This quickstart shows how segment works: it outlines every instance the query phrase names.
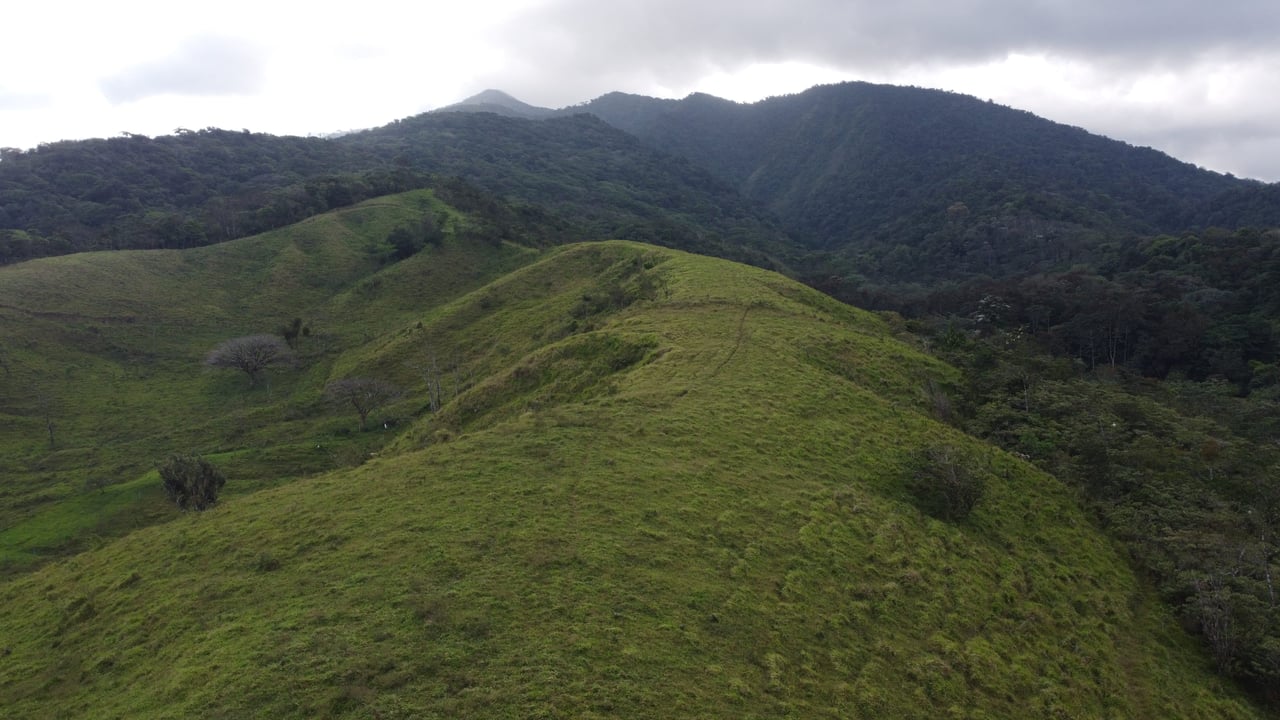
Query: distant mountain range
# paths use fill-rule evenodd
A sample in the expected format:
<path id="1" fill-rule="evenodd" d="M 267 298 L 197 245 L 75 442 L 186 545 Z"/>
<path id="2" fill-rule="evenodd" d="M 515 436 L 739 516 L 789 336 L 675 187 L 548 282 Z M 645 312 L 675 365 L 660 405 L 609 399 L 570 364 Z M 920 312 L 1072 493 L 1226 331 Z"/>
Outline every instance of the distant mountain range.
<path id="1" fill-rule="evenodd" d="M 450 107 L 336 138 L 286 138 L 211 130 L 153 139 L 134 137 L 49 144 L 28 152 L 7 152 L 0 166 L 0 228 L 12 231 L 0 241 L 0 258 L 14 259 L 90 248 L 205 244 L 278 225 L 380 192 L 408 189 L 414 173 L 460 176 L 495 194 L 548 209 L 574 228 L 573 237 L 618 237 L 655 242 L 779 267 L 794 266 L 801 255 L 821 250 L 836 271 L 890 279 L 1016 273 L 1049 268 L 1111 237 L 1180 232 L 1204 227 L 1280 226 L 1280 187 L 1206 171 L 1151 149 L 1139 148 L 975 98 L 947 92 L 847 82 L 745 105 L 697 93 L 679 101 L 611 93 L 581 105 L 558 109 L 536 107 L 490 89 Z"/>
<path id="2" fill-rule="evenodd" d="M 899 245 L 916 246 L 939 234 L 970 248 L 945 262 L 950 269 L 988 270 L 993 252 L 1025 267 L 1027 242 L 1074 244 L 1098 233 L 1172 233 L 1211 226 L 1272 226 L 1280 224 L 1280 191 L 1277 187 L 1205 170 L 1149 148 L 1140 148 L 973 97 L 942 91 L 862 83 L 818 86 L 802 93 L 745 105 L 698 93 L 678 101 L 612 92 L 585 104 L 557 110 L 532 107 L 497 91 L 488 91 L 440 111 L 492 111 L 529 120 L 587 112 L 661 150 L 688 160 L 735 187 L 742 195 L 768 209 L 799 242 L 809 248 L 886 255 Z M 1044 259 L 1062 256 L 1061 247 L 1042 252 Z M 918 275 L 919 267 L 903 268 L 904 275 Z"/>

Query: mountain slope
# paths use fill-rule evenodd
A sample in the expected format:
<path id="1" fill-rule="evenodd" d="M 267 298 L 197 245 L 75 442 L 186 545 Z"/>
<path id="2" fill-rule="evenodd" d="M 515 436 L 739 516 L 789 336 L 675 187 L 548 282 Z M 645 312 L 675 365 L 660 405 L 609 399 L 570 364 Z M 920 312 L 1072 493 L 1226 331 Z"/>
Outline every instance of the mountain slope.
<path id="1" fill-rule="evenodd" d="M 687 161 L 654 151 L 625 133 L 587 115 L 541 121 L 482 112 L 440 112 L 407 118 L 382 127 L 330 139 L 281 137 L 210 129 L 153 139 L 138 136 L 46 145 L 28 152 L 6 151 L 0 162 L 0 263 L 87 250 L 202 246 L 287 225 L 304 218 L 373 197 L 424 187 L 441 187 L 457 176 L 523 206 L 522 212 L 536 214 L 551 210 L 565 240 L 607 236 L 638 240 L 733 258 L 768 267 L 784 267 L 798 249 L 769 216 L 726 184 Z"/>
<path id="2" fill-rule="evenodd" d="M 226 499 L 210 512 L 183 515 L 3 583 L 1 695 L 8 717 L 773 717 L 1070 716 L 1085 717 L 1253 717 L 1235 691 L 1210 677 L 1200 655 L 1055 480 L 932 419 L 921 386 L 954 382 L 955 371 L 898 341 L 885 323 L 769 272 L 649 246 L 612 242 L 555 248 L 474 290 L 406 301 L 393 321 L 347 337 L 291 382 L 290 396 L 301 398 L 325 378 L 358 373 L 396 380 L 410 392 L 398 407 L 407 429 L 364 464 Z M 986 496 L 967 520 L 947 523 L 920 512 L 904 486 L 918 448 L 944 444 L 987 482 Z M 435 413 L 426 410 L 426 381 L 409 363 L 425 349 L 457 353 L 470 380 Z M 291 415 L 276 415 L 275 432 L 313 441 L 296 426 L 328 411 L 300 402 Z M 195 254 L 233 274 L 248 271 L 221 245 Z M 379 274 L 335 294 L 333 303 L 378 291 Z M 273 401 L 219 386 L 248 407 Z M 76 287 L 82 274 L 68 261 L 62 287 Z"/>
<path id="3" fill-rule="evenodd" d="M 1280 224 L 1280 206 L 1267 196 L 1263 185 L 1208 172 L 1149 149 L 1135 147 L 968 96 L 915 88 L 846 83 L 744 105 L 698 94 L 677 102 L 611 93 L 581 107 L 655 147 L 684 157 L 710 170 L 776 213 L 786 228 L 818 247 L 870 253 L 878 260 L 898 246 L 949 246 L 909 266 L 862 267 L 863 273 L 912 275 L 1013 267 L 1025 272 L 1031 264 L 1053 259 L 1090 232 L 1176 232 L 1208 224 Z"/>
<path id="4" fill-rule="evenodd" d="M 765 214 L 722 181 L 685 160 L 652 150 L 631 136 L 585 114 L 538 121 L 479 113 L 425 113 L 378 129 L 340 138 L 351 148 L 437 174 L 459 175 L 491 192 L 541 206 L 584 227 L 587 237 L 610 237 L 637 240 L 779 268 L 798 248 Z"/>

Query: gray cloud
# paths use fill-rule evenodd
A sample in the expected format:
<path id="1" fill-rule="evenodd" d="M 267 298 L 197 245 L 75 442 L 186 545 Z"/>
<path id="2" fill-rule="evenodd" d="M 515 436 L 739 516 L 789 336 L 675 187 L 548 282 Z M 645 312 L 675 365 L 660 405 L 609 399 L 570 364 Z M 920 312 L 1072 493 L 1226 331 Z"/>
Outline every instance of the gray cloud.
<path id="1" fill-rule="evenodd" d="M 210 36 L 192 37 L 172 54 L 141 65 L 102 80 L 99 86 L 106 98 L 114 104 L 131 102 L 158 95 L 215 96 L 252 94 L 260 89 L 263 80 L 265 53 L 261 48 L 240 39 Z"/>
<path id="2" fill-rule="evenodd" d="M 1136 122 L 1118 125 L 1103 133 L 1124 139 L 1136 145 L 1153 147 L 1182 160 L 1224 173 L 1271 182 L 1280 181 L 1280 133 L 1274 125 L 1253 120 L 1232 121 L 1201 118 L 1163 128 L 1158 128 Z"/>
<path id="3" fill-rule="evenodd" d="M 686 0 L 654 0 L 607 3 L 596 0 L 565 0 L 527 13 L 504 28 L 502 43 L 518 63 L 530 64 L 564 84 L 572 84 L 574 76 L 636 74 L 638 68 L 671 86 L 691 82 L 710 68 L 733 70 L 752 63 L 794 60 L 867 72 L 909 65 L 979 62 L 1006 57 L 1011 52 L 1040 52 L 1126 66 L 1177 66 L 1209 53 L 1246 54 L 1271 48 L 1280 25 L 1280 4 L 1272 0 L 1228 0 L 1214 4 L 1196 0 L 1165 0 L 1159 4 L 1106 0 L 899 0 L 890 3 L 882 0 L 736 0 L 732 2 L 690 2 Z"/>

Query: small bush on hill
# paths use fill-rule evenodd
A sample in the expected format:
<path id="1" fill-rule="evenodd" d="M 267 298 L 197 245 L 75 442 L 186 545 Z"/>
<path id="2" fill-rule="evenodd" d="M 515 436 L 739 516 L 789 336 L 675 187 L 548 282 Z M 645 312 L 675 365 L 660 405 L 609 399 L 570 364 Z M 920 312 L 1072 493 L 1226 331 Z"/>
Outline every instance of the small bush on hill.
<path id="1" fill-rule="evenodd" d="M 226 482 L 225 477 L 216 467 L 200 456 L 172 455 L 158 468 L 167 497 L 184 510 L 192 509 L 200 511 L 212 506 L 216 501 L 218 492 Z"/>
<path id="2" fill-rule="evenodd" d="M 424 214 L 418 223 L 411 225 L 402 225 L 395 228 L 387 238 L 387 242 L 391 247 L 391 260 L 396 261 L 405 259 L 415 254 L 427 246 L 438 246 L 443 242 L 444 234 L 441 228 L 441 222 L 429 214 Z"/>
<path id="3" fill-rule="evenodd" d="M 962 521 L 970 514 L 981 500 L 985 491 L 985 479 L 970 459 L 958 448 L 951 445 L 942 444 L 925 447 L 915 453 L 911 461 L 907 486 L 919 508 L 925 513 L 947 521 Z"/>
<path id="4" fill-rule="evenodd" d="M 283 338 L 290 349 L 297 351 L 302 337 L 309 337 L 311 333 L 310 325 L 305 324 L 301 318 L 294 317 L 291 322 L 282 325 L 277 328 L 276 334 Z"/>

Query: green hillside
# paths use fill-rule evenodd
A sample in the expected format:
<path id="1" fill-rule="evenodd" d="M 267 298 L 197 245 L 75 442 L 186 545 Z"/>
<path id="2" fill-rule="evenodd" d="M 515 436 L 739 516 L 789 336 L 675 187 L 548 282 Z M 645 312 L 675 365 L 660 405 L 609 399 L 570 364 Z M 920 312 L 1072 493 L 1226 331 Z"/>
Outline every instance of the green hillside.
<path id="1" fill-rule="evenodd" d="M 1057 480 L 934 419 L 928 389 L 959 383 L 958 372 L 899 340 L 890 324 L 767 271 L 656 247 L 613 241 L 540 250 L 465 240 L 468 218 L 423 192 L 368 203 L 263 236 L 196 250 L 79 255 L 1 267 L 3 523 L 0 544 L 10 577 L 0 585 L 0 699 L 7 717 L 401 718 L 492 717 L 1255 717 L 1252 707 L 1224 681 Z M 202 354 L 225 337 L 270 331 L 296 316 L 310 324 L 295 368 L 273 369 L 256 389 L 240 373 L 201 370 Z M 215 461 L 230 479 L 215 509 L 186 515 L 165 506 L 152 467 L 169 452 L 196 450 Z M 967 519 L 937 519 L 909 489 L 922 447 L 948 451 L 937 464 L 982 478 L 986 493 Z M 394 382 L 406 392 L 361 433 L 354 414 L 321 401 L 326 381 L 358 375 Z M 382 238 L 426 214 L 443 219 L 444 240 L 394 264 Z M 106 490 L 84 489 L 87 472 L 109 474 Z M 46 554 L 80 551 L 35 567 Z"/>
<path id="2" fill-rule="evenodd" d="M 453 240 L 474 221 L 454 213 L 448 216 L 446 242 L 396 264 L 386 265 L 390 249 L 384 240 L 394 227 L 417 221 L 425 213 L 449 213 L 429 193 L 419 192 L 373 201 L 258 237 L 195 250 L 94 253 L 34 261 L 0 269 L 0 477 L 0 572 L 21 568 L 73 545 L 81 545 L 167 515 L 155 480 L 155 462 L 174 451 L 212 454 L 247 482 L 232 483 L 231 492 L 351 463 L 386 438 L 350 437 L 348 419 L 327 411 L 318 394 L 345 352 L 418 315 L 422 309 L 463 294 L 532 259 L 530 249 Z M 204 354 L 225 338 L 274 331 L 295 317 L 304 319 L 311 333 L 298 345 L 299 369 L 269 372 L 267 385 L 251 390 L 244 374 L 203 369 Z"/>

